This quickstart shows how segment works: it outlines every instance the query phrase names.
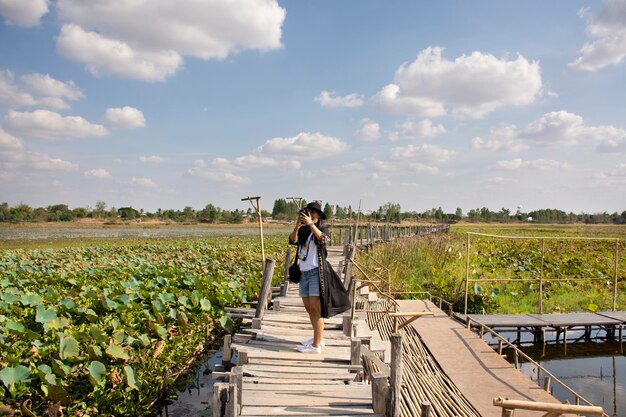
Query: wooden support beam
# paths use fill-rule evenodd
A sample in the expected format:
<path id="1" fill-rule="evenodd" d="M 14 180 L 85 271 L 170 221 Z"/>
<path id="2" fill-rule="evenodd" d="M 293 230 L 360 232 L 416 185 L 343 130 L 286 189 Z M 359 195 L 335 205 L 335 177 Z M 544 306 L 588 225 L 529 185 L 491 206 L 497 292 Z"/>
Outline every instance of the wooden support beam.
<path id="1" fill-rule="evenodd" d="M 284 269 L 283 276 L 283 283 L 281 289 L 280 296 L 284 297 L 287 293 L 289 286 L 290 283 L 289 278 L 289 269 L 291 258 L 291 249 L 289 246 L 286 252 Z"/>
<path id="2" fill-rule="evenodd" d="M 353 365 L 359 365 L 361 362 L 361 339 L 352 339 L 351 342 L 351 353 L 350 364 Z"/>
<path id="3" fill-rule="evenodd" d="M 213 417 L 225 417 L 226 413 L 226 404 L 228 400 L 228 383 L 222 383 L 224 382 L 214 384 L 213 399 Z"/>
<path id="4" fill-rule="evenodd" d="M 255 315 L 254 317 L 257 318 L 262 319 L 265 311 L 267 307 L 267 301 L 271 291 L 271 283 L 273 275 L 275 264 L 275 260 L 267 257 L 265 264 L 261 286 L 261 290 L 258 299 Z"/>
<path id="5" fill-rule="evenodd" d="M 390 386 L 388 380 L 388 376 L 381 372 L 371 374 L 372 396 L 372 404 L 374 413 L 386 416 L 388 413 L 390 406 L 391 395 Z"/>
<path id="6" fill-rule="evenodd" d="M 237 363 L 238 366 L 242 366 L 247 364 L 248 362 L 248 356 L 247 351 L 240 349 L 237 353 L 238 358 Z"/>
<path id="7" fill-rule="evenodd" d="M 226 364 L 230 363 L 232 354 L 231 346 L 232 340 L 232 335 L 228 334 L 224 336 L 223 348 L 222 359 L 222 364 Z"/>
<path id="8" fill-rule="evenodd" d="M 238 400 L 237 385 L 234 383 L 228 383 L 228 401 L 226 409 L 226 417 L 238 417 L 240 414 L 240 404 Z"/>
<path id="9" fill-rule="evenodd" d="M 538 411 L 544 411 L 549 413 L 568 414 L 580 414 L 598 416 L 602 416 L 604 413 L 602 407 L 594 406 L 586 406 L 540 402 L 504 399 L 500 397 L 493 398 L 493 405 L 507 409 L 518 409 Z"/>
<path id="10" fill-rule="evenodd" d="M 395 332 L 391 337 L 391 373 L 390 377 L 391 393 L 391 410 L 390 417 L 399 417 L 400 415 L 401 394 L 402 378 L 402 336 Z"/>

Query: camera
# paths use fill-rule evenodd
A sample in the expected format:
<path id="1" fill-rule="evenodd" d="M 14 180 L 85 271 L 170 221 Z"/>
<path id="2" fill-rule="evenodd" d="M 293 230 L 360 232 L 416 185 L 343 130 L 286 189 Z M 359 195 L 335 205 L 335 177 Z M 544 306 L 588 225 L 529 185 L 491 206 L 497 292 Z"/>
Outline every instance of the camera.
<path id="1" fill-rule="evenodd" d="M 301 212 L 299 213 L 304 214 L 308 216 L 310 215 L 309 210 L 308 208 L 304 208 L 299 211 Z"/>

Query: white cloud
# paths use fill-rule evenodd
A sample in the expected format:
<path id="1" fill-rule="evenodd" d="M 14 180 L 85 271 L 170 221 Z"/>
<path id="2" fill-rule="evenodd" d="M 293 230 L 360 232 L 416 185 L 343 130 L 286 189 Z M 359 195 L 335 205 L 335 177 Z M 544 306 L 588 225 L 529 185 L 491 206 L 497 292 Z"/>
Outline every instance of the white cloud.
<path id="1" fill-rule="evenodd" d="M 14 74 L 10 71 L 4 70 L 0 70 L 0 101 L 12 106 L 38 106 L 56 109 L 65 109 L 69 107 L 67 100 L 74 101 L 84 97 L 82 91 L 75 85 L 73 81 L 64 82 L 57 80 L 46 74 L 35 73 L 22 75 L 17 83 Z"/>
<path id="2" fill-rule="evenodd" d="M 57 113 L 46 110 L 38 110 L 31 112 L 17 112 L 10 109 L 4 119 L 3 127 L 10 132 L 22 137 L 28 137 L 54 141 L 57 140 L 107 136 L 108 132 L 103 126 L 91 123 L 81 117 L 75 116 L 68 116 L 64 117 Z"/>
<path id="3" fill-rule="evenodd" d="M 344 107 L 349 108 L 361 107 L 364 103 L 364 96 L 356 94 L 351 94 L 344 96 L 335 97 L 335 92 L 331 92 L 324 90 L 313 100 L 318 103 L 323 107 L 328 108 L 340 108 Z"/>
<path id="4" fill-rule="evenodd" d="M 370 157 L 358 162 L 355 162 L 347 164 L 342 167 L 343 171 L 339 171 L 335 174 L 339 175 L 343 175 L 347 172 L 360 171 L 371 171 L 386 172 L 393 171 L 394 167 L 393 165 L 386 161 L 375 159 L 377 158 Z"/>
<path id="5" fill-rule="evenodd" d="M 123 77 L 148 81 L 161 81 L 175 73 L 183 62 L 181 56 L 174 51 L 169 50 L 152 52 L 135 49 L 125 42 L 107 38 L 95 32 L 87 32 L 77 25 L 69 24 L 62 27 L 61 32 L 57 40 L 57 46 L 62 55 L 69 59 L 86 63 L 86 69 L 93 75 L 97 77 L 108 75 L 115 75 Z"/>
<path id="6" fill-rule="evenodd" d="M 0 148 L 9 149 L 22 149 L 23 145 L 20 139 L 13 136 L 9 134 L 0 128 Z"/>
<path id="7" fill-rule="evenodd" d="M 626 184 L 626 164 L 619 164 L 609 171 L 599 172 L 593 175 L 592 178 L 596 183 L 604 185 L 609 185 Z"/>
<path id="8" fill-rule="evenodd" d="M 493 152 L 503 151 L 516 152 L 528 149 L 528 147 L 522 140 L 518 138 L 518 131 L 515 125 L 507 125 L 491 129 L 487 139 L 476 137 L 471 140 L 471 147 L 478 150 L 495 151 Z"/>
<path id="9" fill-rule="evenodd" d="M 393 113 L 427 117 L 441 116 L 450 112 L 454 115 L 462 117 L 480 118 L 489 113 L 504 107 L 526 105 L 534 102 L 542 91 L 542 82 L 539 64 L 528 60 L 519 54 L 515 60 L 499 59 L 490 54 L 475 52 L 469 55 L 463 55 L 452 61 L 442 58 L 442 47 L 429 47 L 422 51 L 412 63 L 403 63 L 396 72 L 393 83 L 386 86 L 373 98 L 374 102 L 383 109 Z"/>
<path id="10" fill-rule="evenodd" d="M 66 98 L 69 100 L 77 100 L 83 98 L 84 95 L 80 89 L 71 81 L 65 83 L 53 78 L 48 74 L 33 73 L 21 76 L 22 81 L 29 86 L 32 93 L 43 97 L 55 97 Z"/>
<path id="11" fill-rule="evenodd" d="M 108 179 L 112 178 L 111 174 L 109 172 L 102 168 L 97 168 L 99 169 L 92 169 L 84 172 L 85 177 L 104 179 Z"/>
<path id="12" fill-rule="evenodd" d="M 161 157 L 159 156 L 154 155 L 150 156 L 140 156 L 139 159 L 140 162 L 158 164 L 165 164 L 169 162 L 168 158 Z"/>
<path id="13" fill-rule="evenodd" d="M 389 156 L 391 160 L 415 162 L 424 162 L 441 163 L 446 162 L 454 156 L 455 152 L 435 145 L 426 144 L 420 145 L 409 144 L 407 147 L 395 147 L 391 149 Z"/>
<path id="14" fill-rule="evenodd" d="M 359 126 L 354 135 L 355 138 L 364 141 L 374 141 L 380 138 L 380 125 L 374 121 L 367 118 L 359 120 Z"/>
<path id="15" fill-rule="evenodd" d="M 532 122 L 522 131 L 518 133 L 518 137 L 526 139 L 530 139 L 545 145 L 560 144 L 575 144 L 581 141 L 599 141 L 602 143 L 608 143 L 608 141 L 622 141 L 626 140 L 626 130 L 612 126 L 586 126 L 581 116 L 564 111 L 558 111 L 545 114 L 538 119 Z"/>
<path id="16" fill-rule="evenodd" d="M 5 19 L 7 23 L 25 27 L 32 27 L 40 24 L 40 19 L 49 12 L 48 4 L 48 0 L 0 0 L 0 13 Z"/>
<path id="17" fill-rule="evenodd" d="M 392 113 L 428 117 L 433 117 L 442 116 L 446 114 L 444 103 L 423 97 L 416 97 L 403 94 L 399 86 L 395 84 L 389 84 L 381 89 L 373 98 L 373 103 L 384 110 Z"/>
<path id="18" fill-rule="evenodd" d="M 201 160 L 194 161 L 193 167 L 187 170 L 187 176 L 203 178 L 213 182 L 221 183 L 240 184 L 246 184 L 251 182 L 249 178 L 242 177 L 233 173 L 233 169 L 235 169 L 229 161 L 223 158 L 216 158 L 208 164 Z"/>
<path id="19" fill-rule="evenodd" d="M 569 164 L 560 162 L 555 160 L 538 159 L 534 160 L 523 160 L 520 158 L 514 158 L 516 159 L 497 161 L 496 167 L 500 169 L 507 170 L 536 169 L 544 171 L 553 170 L 568 170 L 572 168 Z"/>
<path id="20" fill-rule="evenodd" d="M 273 158 L 265 156 L 259 155 L 255 155 L 251 154 L 235 158 L 234 163 L 238 166 L 242 168 L 250 168 L 265 167 L 274 166 L 278 165 L 278 161 Z"/>
<path id="21" fill-rule="evenodd" d="M 121 2 L 113 0 L 101 0 L 97 2 L 86 2 L 82 0 L 57 0 L 57 12 L 62 21 L 66 22 L 57 41 L 58 48 L 65 57 L 85 63 L 93 75 L 113 75 L 149 81 L 160 81 L 174 74 L 182 64 L 183 56 L 190 56 L 202 59 L 224 59 L 230 55 L 245 50 L 267 51 L 281 48 L 282 25 L 287 12 L 275 0 L 214 0 L 210 2 L 191 0 L 180 0 L 176 2 L 158 1 Z"/>
<path id="22" fill-rule="evenodd" d="M 426 164 L 420 163 L 412 163 L 414 164 L 410 164 L 410 168 L 414 171 L 420 173 L 431 175 L 435 175 L 439 173 L 439 168 L 435 166 L 431 166 Z"/>
<path id="23" fill-rule="evenodd" d="M 607 139 L 603 140 L 598 146 L 597 149 L 602 152 L 626 152 L 626 136 L 622 136 L 621 138 Z"/>
<path id="24" fill-rule="evenodd" d="M 126 106 L 120 108 L 111 108 L 107 109 L 104 118 L 105 122 L 114 127 L 132 129 L 132 128 L 145 127 L 146 121 L 142 111 L 132 107 Z"/>
<path id="25" fill-rule="evenodd" d="M 304 132 L 292 137 L 283 138 L 277 137 L 269 140 L 257 148 L 257 152 L 260 154 L 278 158 L 295 158 L 299 160 L 312 160 L 335 155 L 343 152 L 348 148 L 347 144 L 337 138 L 324 135 L 320 133 L 310 133 Z"/>
<path id="26" fill-rule="evenodd" d="M 156 183 L 150 178 L 144 177 L 132 177 L 131 182 L 131 184 L 141 188 L 153 189 L 158 187 Z"/>
<path id="27" fill-rule="evenodd" d="M 592 18 L 590 24 L 586 27 L 587 36 L 593 40 L 584 44 L 580 50 L 581 56 L 568 65 L 581 70 L 592 71 L 600 69 L 612 64 L 619 64 L 626 56 L 626 3 L 622 0 L 605 0 L 602 4 L 601 10 L 596 17 Z M 587 13 L 580 13 L 583 18 Z"/>
<path id="28" fill-rule="evenodd" d="M 403 137 L 409 138 L 433 137 L 447 132 L 446 128 L 441 124 L 435 126 L 430 119 L 426 119 L 418 122 L 415 122 L 411 120 L 407 120 L 399 126 Z"/>
<path id="29" fill-rule="evenodd" d="M 497 184 L 517 183 L 519 181 L 516 179 L 508 178 L 498 176 L 491 178 L 487 179 L 487 182 Z"/>
<path id="30" fill-rule="evenodd" d="M 53 158 L 48 155 L 34 152 L 14 151 L 0 151 L 0 168 L 7 169 L 13 171 L 21 168 L 39 170 L 64 171 L 76 171 L 79 167 L 78 165 L 58 158 Z"/>

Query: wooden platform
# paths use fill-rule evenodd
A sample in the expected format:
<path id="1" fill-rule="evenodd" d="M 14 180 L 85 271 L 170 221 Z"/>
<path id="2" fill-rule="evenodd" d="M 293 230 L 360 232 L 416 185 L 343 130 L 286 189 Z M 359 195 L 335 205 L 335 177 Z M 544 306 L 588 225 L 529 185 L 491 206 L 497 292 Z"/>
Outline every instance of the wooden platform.
<path id="1" fill-rule="evenodd" d="M 412 324 L 430 352 L 445 372 L 468 400 L 483 416 L 501 417 L 501 409 L 493 406 L 493 397 L 499 397 L 521 400 L 560 403 L 554 397 L 539 387 L 495 352 L 491 347 L 477 335 L 443 313 L 420 318 Z M 417 300 L 419 301 L 400 301 L 400 311 L 442 311 L 429 301 Z M 516 410 L 515 417 L 539 417 L 546 413 L 522 410 Z"/>
<path id="2" fill-rule="evenodd" d="M 263 416 L 376 416 L 372 407 L 372 386 L 360 381 L 358 372 L 362 370 L 361 365 L 351 365 L 351 340 L 343 334 L 341 316 L 325 320 L 325 345 L 322 354 L 302 354 L 295 349 L 304 340 L 312 337 L 311 325 L 298 294 L 298 286 L 291 284 L 285 297 L 274 298 L 279 306 L 278 311 L 267 310 L 260 322 L 244 318 L 244 327 L 234 336 L 232 347 L 238 352 L 237 380 L 240 385 L 239 414 L 246 417 Z M 429 311 L 434 315 L 421 318 L 411 324 L 434 359 L 449 379 L 445 386 L 448 392 L 453 386 L 483 417 L 500 417 L 502 410 L 492 404 L 495 397 L 559 404 L 556 399 L 511 365 L 476 334 L 429 302 L 430 301 L 399 301 L 401 312 Z M 475 320 L 489 317 L 494 320 L 490 324 L 513 327 L 540 327 L 560 324 L 559 317 L 530 315 L 486 316 L 472 315 Z M 342 258 L 342 249 L 330 247 L 329 260 L 336 268 Z M 517 410 L 516 417 L 540 417 L 546 412 Z M 620 318 L 598 314 L 598 321 L 604 323 L 614 322 Z M 369 344 L 372 351 L 377 350 L 383 342 L 372 337 Z M 364 322 L 354 324 L 359 337 L 359 326 L 370 327 Z M 240 313 L 245 318 L 249 311 L 241 309 Z M 379 352 L 389 348 L 388 340 Z M 442 408 L 437 415 L 447 415 Z"/>
<path id="3" fill-rule="evenodd" d="M 307 314 L 298 295 L 298 286 L 291 284 L 286 296 L 276 298 L 280 305 L 280 311 L 266 311 L 261 322 L 261 329 L 244 328 L 241 332 L 253 336 L 249 341 L 232 344 L 239 355 L 244 351 L 248 361 L 243 366 L 243 387 L 241 399 L 241 415 L 246 417 L 257 416 L 357 416 L 379 417 L 372 408 L 371 385 L 356 381 L 358 366 L 350 366 L 350 338 L 343 334 L 341 315 L 325 320 L 325 344 L 322 354 L 304 354 L 295 349 L 305 339 L 312 337 L 312 328 Z M 341 249 L 329 248 L 329 261 L 336 267 L 341 257 Z"/>
<path id="4" fill-rule="evenodd" d="M 470 314 L 468 315 L 472 321 L 493 328 L 563 328 L 567 327 L 569 328 L 589 326 L 615 326 L 626 323 L 626 312 L 622 311 L 614 312 L 584 313 L 538 314 L 504 314 L 490 315 Z M 467 323 L 466 315 L 456 312 L 455 317 L 462 322 Z"/>

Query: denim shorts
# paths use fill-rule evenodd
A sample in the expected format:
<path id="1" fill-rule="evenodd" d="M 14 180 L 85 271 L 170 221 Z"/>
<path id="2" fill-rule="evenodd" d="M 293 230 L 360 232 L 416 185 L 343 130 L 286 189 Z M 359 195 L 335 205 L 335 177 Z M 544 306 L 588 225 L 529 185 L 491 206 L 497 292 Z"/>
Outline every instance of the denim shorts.
<path id="1" fill-rule="evenodd" d="M 314 269 L 306 271 L 301 272 L 301 277 L 299 285 L 299 293 L 300 297 L 320 296 L 319 269 L 320 268 L 314 268 Z"/>

